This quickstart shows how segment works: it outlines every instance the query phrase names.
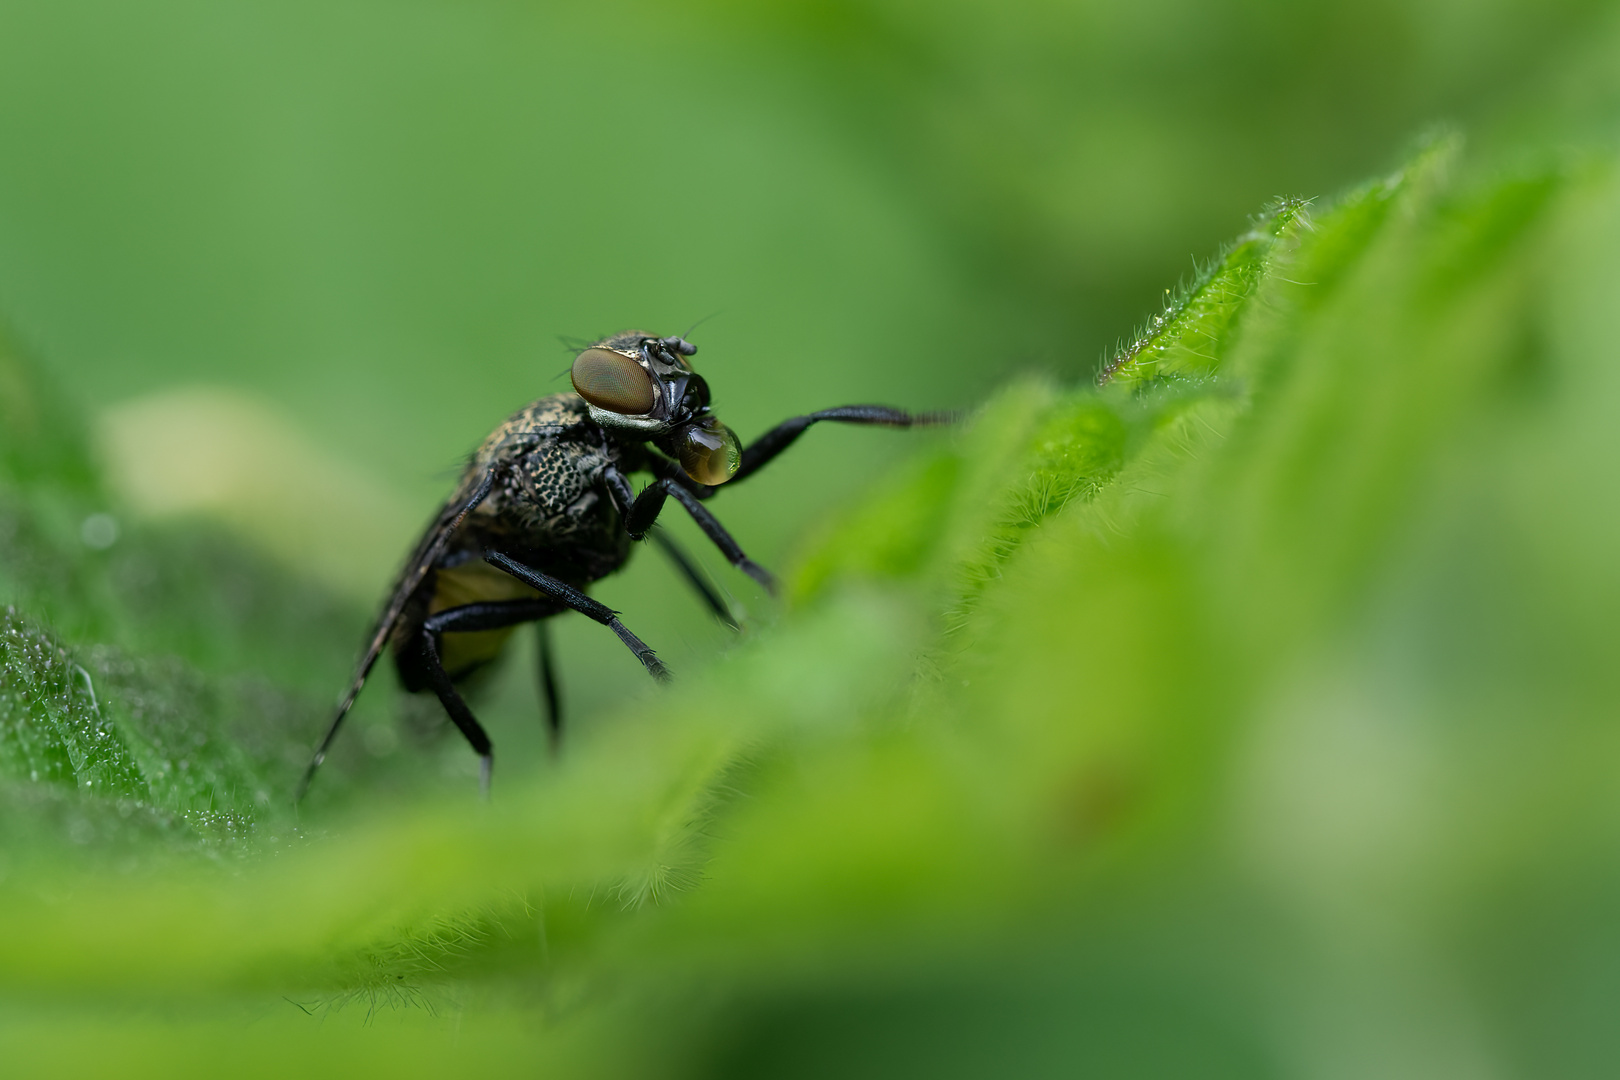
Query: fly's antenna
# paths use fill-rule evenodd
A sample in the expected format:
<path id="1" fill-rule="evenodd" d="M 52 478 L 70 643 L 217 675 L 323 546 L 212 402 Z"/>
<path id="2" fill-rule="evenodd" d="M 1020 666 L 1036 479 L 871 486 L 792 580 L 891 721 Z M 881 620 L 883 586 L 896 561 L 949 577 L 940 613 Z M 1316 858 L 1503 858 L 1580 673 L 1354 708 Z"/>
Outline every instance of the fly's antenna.
<path id="1" fill-rule="evenodd" d="M 723 313 L 723 308 L 714 311 L 695 322 L 680 336 L 682 340 L 686 340 L 697 327 L 701 325 Z"/>

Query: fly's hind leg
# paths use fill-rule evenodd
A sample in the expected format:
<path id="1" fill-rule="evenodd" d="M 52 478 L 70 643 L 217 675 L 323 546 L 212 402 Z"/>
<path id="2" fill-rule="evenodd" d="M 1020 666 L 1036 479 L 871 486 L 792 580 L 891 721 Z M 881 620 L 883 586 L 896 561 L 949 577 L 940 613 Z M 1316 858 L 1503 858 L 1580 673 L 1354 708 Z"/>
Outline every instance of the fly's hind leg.
<path id="1" fill-rule="evenodd" d="M 555 756 L 560 749 L 563 721 L 558 683 L 555 673 L 554 654 L 548 622 L 538 620 L 535 625 L 537 640 L 539 686 L 547 729 L 550 752 Z"/>
<path id="2" fill-rule="evenodd" d="M 440 638 L 446 632 L 469 632 L 493 630 L 543 618 L 558 612 L 558 605 L 547 601 L 520 600 L 468 604 L 440 612 L 424 620 L 421 636 L 423 666 L 429 683 L 452 720 L 480 758 L 480 789 L 488 797 L 493 761 L 492 743 L 444 668 L 440 654 Z"/>

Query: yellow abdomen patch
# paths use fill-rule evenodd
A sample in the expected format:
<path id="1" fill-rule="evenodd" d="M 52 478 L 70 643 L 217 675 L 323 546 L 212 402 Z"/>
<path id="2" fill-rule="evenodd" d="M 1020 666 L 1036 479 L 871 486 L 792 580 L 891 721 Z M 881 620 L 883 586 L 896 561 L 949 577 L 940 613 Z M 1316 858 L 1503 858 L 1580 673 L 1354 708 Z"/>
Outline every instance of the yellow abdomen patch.
<path id="1" fill-rule="evenodd" d="M 542 599 L 541 593 L 480 559 L 436 572 L 434 592 L 428 611 L 430 615 L 467 604 L 520 599 Z M 442 636 L 442 664 L 453 677 L 494 659 L 516 627 L 497 630 L 447 633 Z"/>

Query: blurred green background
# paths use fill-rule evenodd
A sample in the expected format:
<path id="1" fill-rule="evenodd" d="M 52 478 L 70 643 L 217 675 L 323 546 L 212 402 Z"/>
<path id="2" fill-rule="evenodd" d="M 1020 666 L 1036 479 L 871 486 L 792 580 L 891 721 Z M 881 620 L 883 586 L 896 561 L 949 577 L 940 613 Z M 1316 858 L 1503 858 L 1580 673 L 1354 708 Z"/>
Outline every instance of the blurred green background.
<path id="1" fill-rule="evenodd" d="M 1620 310 L 1614 149 L 1620 126 L 1620 11 L 1605 3 L 654 3 L 0 3 L 0 603 L 0 918 L 0 1047 L 41 1072 L 285 1072 L 291 1067 L 612 1075 L 1599 1076 L 1611 1074 L 1620 983 L 1614 847 L 1614 310 Z M 791 577 L 785 606 L 702 554 L 751 615 L 740 643 L 715 627 L 651 553 L 596 590 L 686 678 L 656 695 L 618 644 L 582 619 L 558 620 L 576 749 L 559 765 L 543 756 L 526 640 L 479 701 L 502 757 L 494 805 L 474 806 L 471 754 L 379 677 L 302 812 L 286 799 L 384 584 L 472 446 L 517 405 L 566 387 L 564 337 L 698 324 L 693 334 L 721 416 L 746 439 L 792 413 L 858 401 L 985 411 L 956 434 L 817 429 L 757 480 L 713 504 L 752 555 Z M 1275 195 L 1317 200 L 1251 224 Z M 1122 353 L 1142 320 L 1187 299 Z"/>
<path id="2" fill-rule="evenodd" d="M 1395 162 L 1413 136 L 1442 121 L 1487 140 L 1528 106 L 1541 123 L 1570 74 L 1612 67 L 1606 5 L 1593 3 L 1139 4 L 617 3 L 589 7 L 516 3 L 67 3 L 0 7 L 0 310 L 75 400 L 92 411 L 181 385 L 247 391 L 313 446 L 309 465 L 285 478 L 248 470 L 231 514 L 262 542 L 336 565 L 369 604 L 472 445 L 520 403 L 564 387 L 561 336 L 586 337 L 635 325 L 673 333 L 713 315 L 696 333 L 725 417 L 745 438 L 796 412 L 855 400 L 969 408 L 1011 371 L 1080 378 L 1271 195 L 1327 196 Z M 848 431 L 816 438 L 774 469 L 770 482 L 726 499 L 725 518 L 762 562 L 781 564 L 803 527 L 906 448 L 889 434 Z M 649 559 L 603 593 L 683 663 L 708 654 L 720 639 Z M 613 701 L 605 686 L 627 673 L 613 643 L 570 625 L 564 645 L 581 711 Z M 381 495 L 325 531 L 319 517 L 342 493 L 309 494 L 320 472 Z M 1613 98 L 1574 109 L 1605 121 Z"/>

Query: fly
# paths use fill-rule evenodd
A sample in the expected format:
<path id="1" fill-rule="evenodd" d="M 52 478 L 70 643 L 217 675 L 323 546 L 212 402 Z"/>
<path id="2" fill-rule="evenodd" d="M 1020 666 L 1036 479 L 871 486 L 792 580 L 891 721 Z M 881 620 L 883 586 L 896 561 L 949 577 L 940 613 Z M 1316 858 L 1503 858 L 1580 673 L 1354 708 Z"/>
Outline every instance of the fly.
<path id="1" fill-rule="evenodd" d="M 364 647 L 351 682 L 297 789 L 301 799 L 377 660 L 390 648 L 403 688 L 412 693 L 432 692 L 481 760 L 481 786 L 487 792 L 493 764 L 492 743 L 456 685 L 495 658 L 516 626 L 535 621 L 540 632 L 540 679 L 552 745 L 561 736 L 562 716 L 545 619 L 574 610 L 610 629 L 655 680 L 667 680 L 668 670 L 651 649 L 585 589 L 625 565 L 633 542 L 652 536 L 718 617 L 730 624 L 730 610 L 694 565 L 667 537 L 651 531 L 669 499 L 677 501 L 731 565 L 774 593 L 774 576 L 750 559 L 705 504 L 721 484 L 746 480 L 786 449 L 812 424 L 823 421 L 901 427 L 945 422 L 948 414 L 912 414 L 887 406 L 853 405 L 792 417 L 746 446 L 712 413 L 709 386 L 690 364 L 697 347 L 680 337 L 628 331 L 595 343 L 578 354 L 569 371 L 575 392 L 543 397 L 520 410 L 494 431 L 475 452 L 453 493 L 426 529 L 393 586 Z M 654 479 L 638 493 L 627 477 L 648 472 Z"/>

